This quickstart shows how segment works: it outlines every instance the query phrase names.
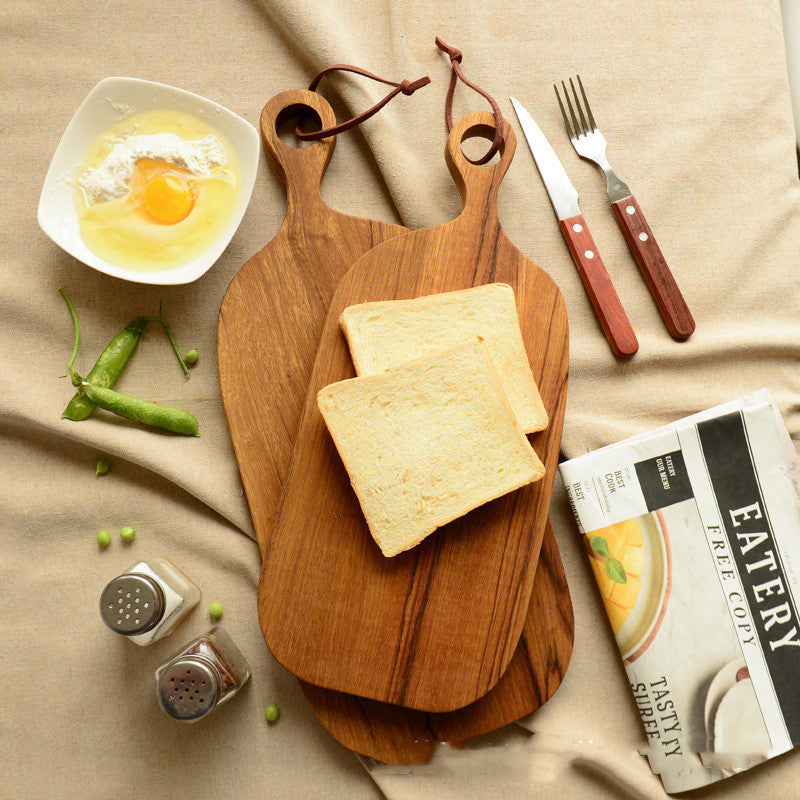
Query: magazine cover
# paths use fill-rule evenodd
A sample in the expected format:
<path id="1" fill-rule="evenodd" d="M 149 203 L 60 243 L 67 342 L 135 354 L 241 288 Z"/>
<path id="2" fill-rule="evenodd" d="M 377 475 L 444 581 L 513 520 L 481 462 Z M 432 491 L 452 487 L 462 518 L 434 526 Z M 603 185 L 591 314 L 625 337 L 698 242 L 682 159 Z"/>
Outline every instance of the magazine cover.
<path id="1" fill-rule="evenodd" d="M 767 391 L 566 462 L 560 466 L 589 560 L 630 681 L 648 741 L 645 753 L 668 792 L 684 791 L 725 778 L 790 749 L 800 743 L 800 620 L 797 603 L 800 592 L 800 519 L 796 483 L 800 465 L 784 425 Z"/>

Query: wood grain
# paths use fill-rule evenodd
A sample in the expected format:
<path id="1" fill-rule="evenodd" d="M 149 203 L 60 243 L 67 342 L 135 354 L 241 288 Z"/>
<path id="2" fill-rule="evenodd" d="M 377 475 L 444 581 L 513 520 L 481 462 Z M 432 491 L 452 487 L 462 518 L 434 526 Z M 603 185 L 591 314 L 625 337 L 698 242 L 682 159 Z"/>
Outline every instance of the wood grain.
<path id="1" fill-rule="evenodd" d="M 622 359 L 630 358 L 638 351 L 639 343 L 584 218 L 582 213 L 559 221 L 559 225 L 596 315 L 614 355 Z"/>
<path id="2" fill-rule="evenodd" d="M 406 231 L 400 227 L 344 215 L 325 206 L 321 214 L 305 217 L 302 208 L 319 208 L 319 190 L 327 160 L 320 170 L 318 153 L 304 147 L 291 163 L 281 165 L 284 177 L 289 170 L 287 217 L 277 236 L 236 275 L 221 308 L 219 327 L 219 363 L 224 402 L 261 553 L 265 549 L 290 454 L 313 363 L 318 338 L 337 283 L 355 259 L 371 248 L 376 236 L 388 237 Z M 461 740 L 499 728 L 535 710 L 555 691 L 565 673 L 571 653 L 574 629 L 571 603 L 562 564 L 550 526 L 546 529 L 519 651 L 494 689 L 478 702 L 449 714 L 440 714 L 430 721 L 421 713 L 299 683 L 315 715 L 338 741 L 362 754 L 389 763 L 424 763 L 432 756 L 436 740 Z M 294 104 L 313 104 L 324 121 L 333 115 L 316 93 L 286 92 L 267 103 L 260 125 L 267 150 L 280 165 L 286 151 L 272 137 L 278 113 Z M 271 326 L 252 303 L 267 294 L 273 313 Z M 279 356 L 293 349 L 299 333 L 309 337 L 291 359 Z M 296 307 L 293 298 L 298 295 L 319 299 Z M 350 250 L 332 260 L 342 249 L 342 237 Z M 308 166 L 297 162 L 305 155 L 313 161 Z M 252 381 L 258 381 L 258 391 L 251 391 Z"/>
<path id="3" fill-rule="evenodd" d="M 288 467 L 311 370 L 327 311 L 335 287 L 352 263 L 376 244 L 406 231 L 401 226 L 349 216 L 333 210 L 322 199 L 319 189 L 336 141 L 333 137 L 302 148 L 292 148 L 279 139 L 275 125 L 281 113 L 296 106 L 315 109 L 325 127 L 335 123 L 333 111 L 321 95 L 303 90 L 292 90 L 273 97 L 263 109 L 260 127 L 265 146 L 281 170 L 286 185 L 287 209 L 283 224 L 273 239 L 238 270 L 223 299 L 218 320 L 218 361 L 223 402 L 256 534 L 262 554 L 272 525 L 282 482 Z"/>
<path id="4" fill-rule="evenodd" d="M 573 612 L 562 564 L 551 526 L 548 520 L 535 576 L 530 605 L 521 640 L 506 670 L 494 688 L 481 698 L 464 708 L 444 713 L 426 713 L 317 687 L 301 681 L 300 686 L 318 719 L 340 743 L 360 754 L 388 763 L 420 764 L 429 762 L 439 741 L 455 743 L 495 730 L 536 710 L 548 700 L 559 686 L 567 668 L 571 654 L 574 630 Z"/>
<path id="5" fill-rule="evenodd" d="M 445 158 L 464 199 L 463 214 L 448 224 L 399 236 L 374 248 L 352 267 L 334 295 L 322 335 L 293 457 L 273 531 L 267 540 L 259 596 L 259 614 L 265 639 L 278 660 L 299 677 L 317 686 L 436 713 L 464 707 L 484 695 L 499 681 L 517 647 L 527 613 L 546 518 L 563 420 L 567 375 L 567 325 L 563 299 L 552 280 L 508 241 L 497 219 L 496 194 L 516 147 L 512 130 L 506 125 L 506 145 L 497 166 L 474 167 L 461 154 L 460 141 L 472 135 L 491 136 L 491 115 L 462 117 L 448 139 Z M 316 392 L 324 385 L 354 375 L 348 351 L 338 328 L 338 316 L 345 306 L 366 300 L 412 297 L 496 281 L 508 282 L 515 290 L 528 355 L 552 424 L 531 440 L 548 470 L 544 480 L 490 503 L 435 533 L 416 549 L 389 560 L 380 555 L 368 532 L 359 505 L 316 405 Z"/>
<path id="6" fill-rule="evenodd" d="M 635 197 L 632 195 L 612 203 L 614 214 L 670 334 L 677 340 L 686 340 L 695 329 L 695 322 L 671 271 Z"/>

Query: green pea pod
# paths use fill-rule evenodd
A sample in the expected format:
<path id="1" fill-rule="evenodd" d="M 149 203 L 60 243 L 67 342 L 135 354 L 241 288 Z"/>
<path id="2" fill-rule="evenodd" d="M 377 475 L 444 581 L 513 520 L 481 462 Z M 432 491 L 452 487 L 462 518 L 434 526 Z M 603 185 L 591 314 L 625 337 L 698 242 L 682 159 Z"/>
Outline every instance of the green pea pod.
<path id="1" fill-rule="evenodd" d="M 108 388 L 94 385 L 84 380 L 79 382 L 79 391 L 96 406 L 128 419 L 183 435 L 192 436 L 199 436 L 199 425 L 197 420 L 192 414 L 177 408 L 162 405 L 125 395 Z"/>
<path id="2" fill-rule="evenodd" d="M 96 386 L 107 388 L 112 387 L 135 350 L 142 332 L 146 329 L 148 322 L 147 317 L 137 317 L 114 337 L 102 353 L 93 367 L 86 377 L 86 381 Z M 62 414 L 62 418 L 78 421 L 86 419 L 93 411 L 96 405 L 83 393 L 79 391 L 75 394 Z"/>

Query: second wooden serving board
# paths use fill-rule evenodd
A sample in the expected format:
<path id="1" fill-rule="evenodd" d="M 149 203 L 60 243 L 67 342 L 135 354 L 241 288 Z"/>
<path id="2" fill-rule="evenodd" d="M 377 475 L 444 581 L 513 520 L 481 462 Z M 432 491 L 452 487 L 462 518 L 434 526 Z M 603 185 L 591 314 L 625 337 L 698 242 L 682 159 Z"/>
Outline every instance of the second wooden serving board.
<path id="1" fill-rule="evenodd" d="M 500 226 L 496 209 L 497 190 L 515 152 L 514 134 L 505 123 L 505 144 L 499 163 L 484 167 L 470 166 L 461 152 L 461 141 L 472 136 L 491 136 L 491 115 L 470 115 L 459 120 L 448 139 L 445 158 L 465 201 L 462 214 L 450 223 L 400 236 L 374 248 L 350 269 L 333 298 L 311 379 L 303 416 L 275 525 L 266 546 L 258 607 L 264 636 L 274 655 L 295 675 L 317 686 L 429 712 L 445 712 L 468 705 L 491 690 L 505 670 L 520 640 L 546 520 L 563 420 L 567 375 L 567 326 L 563 298 L 552 280 L 508 241 Z M 345 306 L 369 300 L 414 297 L 500 281 L 514 288 L 527 353 L 551 421 L 547 430 L 531 438 L 548 471 L 544 480 L 487 504 L 431 535 L 420 547 L 389 560 L 382 556 L 370 536 L 348 478 L 316 405 L 316 394 L 322 386 L 354 375 L 346 344 L 338 328 L 338 317 Z"/>

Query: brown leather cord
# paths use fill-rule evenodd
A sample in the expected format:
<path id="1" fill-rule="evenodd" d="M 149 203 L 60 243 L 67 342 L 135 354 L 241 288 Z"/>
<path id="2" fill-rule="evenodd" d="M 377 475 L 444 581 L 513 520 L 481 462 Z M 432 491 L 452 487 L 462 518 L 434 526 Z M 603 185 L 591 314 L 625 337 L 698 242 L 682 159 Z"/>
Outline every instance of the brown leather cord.
<path id="1" fill-rule="evenodd" d="M 437 46 L 450 57 L 452 72 L 445 104 L 445 118 L 448 130 L 451 131 L 453 126 L 452 107 L 455 89 L 458 79 L 485 98 L 491 105 L 495 120 L 495 133 L 490 147 L 486 154 L 479 159 L 470 159 L 465 155 L 466 160 L 475 165 L 482 165 L 488 163 L 499 150 L 503 142 L 504 119 L 497 103 L 491 95 L 466 78 L 460 65 L 463 54 L 458 49 L 447 44 L 437 36 L 435 40 Z"/>
<path id="2" fill-rule="evenodd" d="M 400 93 L 409 96 L 418 89 L 430 83 L 428 75 L 414 81 L 403 80 L 399 83 L 387 80 L 367 71 L 355 66 L 346 64 L 335 64 L 319 72 L 309 84 L 309 90 L 314 91 L 322 78 L 327 74 L 333 71 L 348 71 L 394 87 L 392 91 L 381 100 L 369 109 L 347 121 L 320 131 L 307 133 L 302 131 L 298 127 L 295 132 L 298 139 L 305 141 L 317 141 L 351 129 L 375 114 Z"/>

